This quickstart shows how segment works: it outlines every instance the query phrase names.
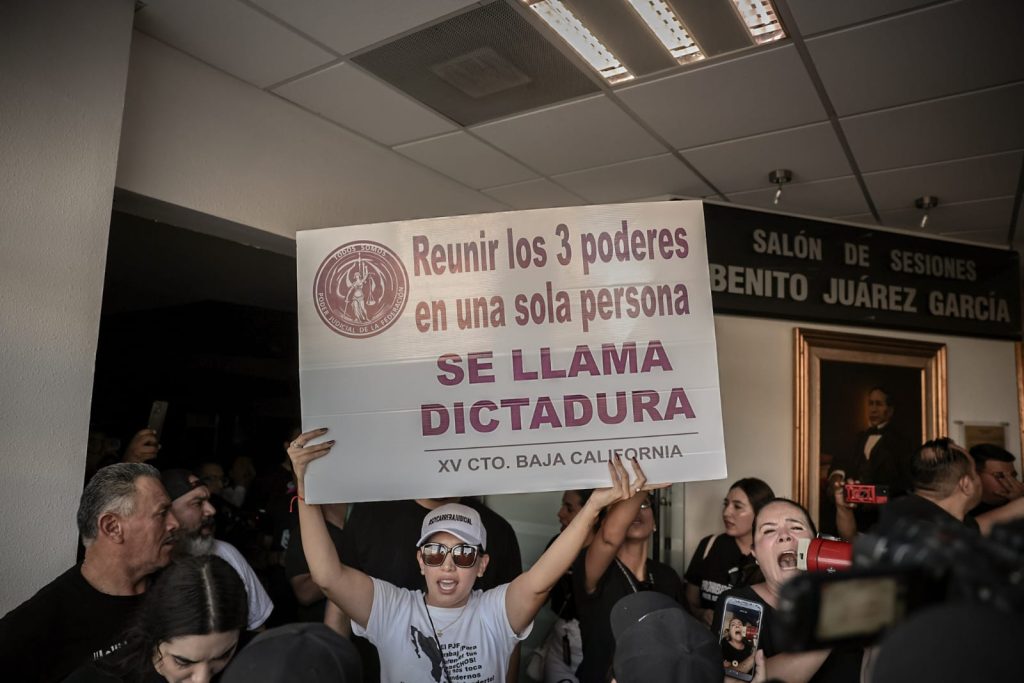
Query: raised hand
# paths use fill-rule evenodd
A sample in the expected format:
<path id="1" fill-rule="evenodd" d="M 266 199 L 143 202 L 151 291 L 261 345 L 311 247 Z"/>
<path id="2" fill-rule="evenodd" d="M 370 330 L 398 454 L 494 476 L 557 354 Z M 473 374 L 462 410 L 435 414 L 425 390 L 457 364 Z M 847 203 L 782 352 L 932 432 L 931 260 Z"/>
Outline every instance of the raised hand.
<path id="1" fill-rule="evenodd" d="M 306 468 L 309 463 L 327 454 L 335 443 L 334 439 L 314 445 L 307 445 L 309 441 L 324 435 L 328 431 L 327 428 L 320 428 L 301 434 L 290 443 L 287 450 L 288 457 L 291 461 L 296 481 L 297 492 L 300 497 L 304 497 L 304 481 Z"/>
<path id="2" fill-rule="evenodd" d="M 594 490 L 589 500 L 601 508 L 629 499 L 643 492 L 669 487 L 672 483 L 648 484 L 646 475 L 636 459 L 630 459 L 630 465 L 635 476 L 631 482 L 629 476 L 620 456 L 615 456 L 608 464 L 612 483 L 611 487 Z"/>
<path id="3" fill-rule="evenodd" d="M 125 450 L 123 461 L 129 463 L 143 463 L 153 459 L 157 456 L 160 449 L 160 445 L 155 430 L 148 428 L 141 429 L 133 436 Z"/>

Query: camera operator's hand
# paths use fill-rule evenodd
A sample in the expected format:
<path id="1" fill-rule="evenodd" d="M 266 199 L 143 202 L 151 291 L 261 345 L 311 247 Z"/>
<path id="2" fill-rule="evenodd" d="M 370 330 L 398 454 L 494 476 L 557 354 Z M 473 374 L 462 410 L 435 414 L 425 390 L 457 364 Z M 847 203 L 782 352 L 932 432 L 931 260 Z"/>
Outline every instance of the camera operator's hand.
<path id="1" fill-rule="evenodd" d="M 156 458 L 160 449 L 160 445 L 156 433 L 153 429 L 146 428 L 137 432 L 130 441 L 125 451 L 123 462 L 130 463 L 144 463 Z"/>

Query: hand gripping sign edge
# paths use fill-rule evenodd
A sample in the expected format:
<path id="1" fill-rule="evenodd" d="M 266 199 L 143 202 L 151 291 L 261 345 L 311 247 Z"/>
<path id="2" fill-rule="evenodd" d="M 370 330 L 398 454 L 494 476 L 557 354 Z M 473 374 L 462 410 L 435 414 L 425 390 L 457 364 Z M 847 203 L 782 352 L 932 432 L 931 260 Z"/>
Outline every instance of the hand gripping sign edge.
<path id="1" fill-rule="evenodd" d="M 320 265 L 314 278 L 313 289 L 314 305 L 320 318 L 329 329 L 343 336 L 356 339 L 376 336 L 393 325 L 403 312 L 409 297 L 408 275 L 403 263 L 391 249 L 379 243 L 366 240 L 358 240 L 341 245 L 328 255 Z"/>

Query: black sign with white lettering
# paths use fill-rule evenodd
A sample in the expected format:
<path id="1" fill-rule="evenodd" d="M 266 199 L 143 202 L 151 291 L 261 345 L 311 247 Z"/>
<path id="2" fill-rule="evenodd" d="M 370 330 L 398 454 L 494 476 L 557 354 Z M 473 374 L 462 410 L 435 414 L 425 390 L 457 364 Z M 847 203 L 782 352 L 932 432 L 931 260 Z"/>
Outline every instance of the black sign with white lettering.
<path id="1" fill-rule="evenodd" d="M 711 204 L 704 204 L 714 310 L 718 312 L 1008 339 L 1021 339 L 1021 325 L 1019 255 L 1014 251 L 983 247 Z"/>

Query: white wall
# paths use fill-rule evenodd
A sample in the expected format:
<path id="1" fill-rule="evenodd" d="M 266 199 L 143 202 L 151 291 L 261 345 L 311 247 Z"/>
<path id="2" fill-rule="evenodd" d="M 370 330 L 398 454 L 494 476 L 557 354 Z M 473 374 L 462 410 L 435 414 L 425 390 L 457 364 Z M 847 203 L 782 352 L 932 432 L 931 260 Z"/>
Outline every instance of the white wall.
<path id="1" fill-rule="evenodd" d="M 0 487 L 0 521 L 4 551 L 0 567 L 0 615 L 6 612 L 74 563 L 76 535 L 74 520 L 82 485 L 107 241 L 133 13 L 132 0 L 52 0 L 32 2 L 0 2 L 0 302 L 0 452 L 4 461 Z"/>

